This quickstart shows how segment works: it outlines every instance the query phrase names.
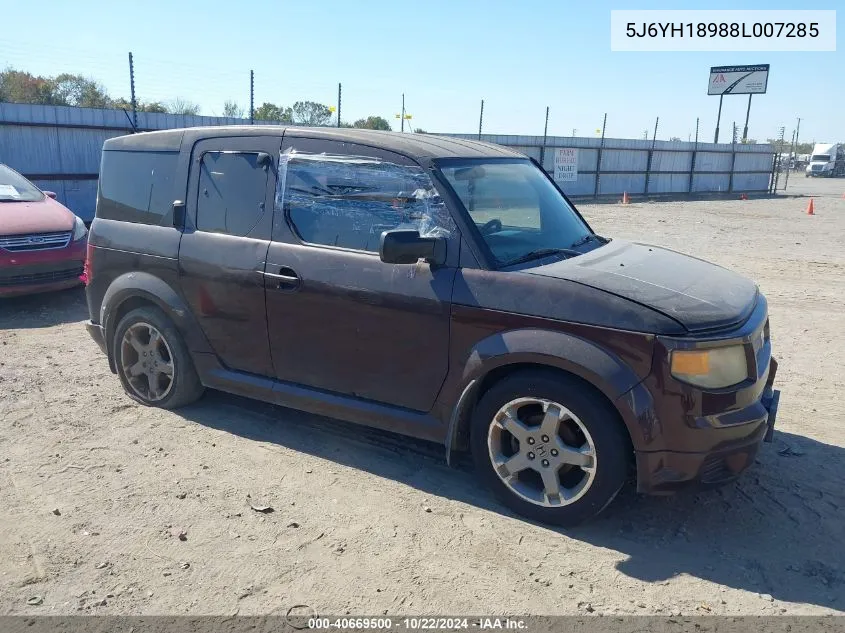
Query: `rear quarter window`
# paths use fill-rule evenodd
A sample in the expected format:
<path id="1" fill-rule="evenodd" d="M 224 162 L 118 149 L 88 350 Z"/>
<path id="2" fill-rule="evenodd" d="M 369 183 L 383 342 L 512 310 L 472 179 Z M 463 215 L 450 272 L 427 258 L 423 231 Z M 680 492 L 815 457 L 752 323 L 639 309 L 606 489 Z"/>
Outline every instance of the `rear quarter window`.
<path id="1" fill-rule="evenodd" d="M 172 208 L 172 203 L 178 196 L 174 195 L 175 176 L 179 154 L 175 152 L 104 151 L 101 164 L 98 203 L 96 213 L 97 217 L 146 224 L 159 225 Z"/>

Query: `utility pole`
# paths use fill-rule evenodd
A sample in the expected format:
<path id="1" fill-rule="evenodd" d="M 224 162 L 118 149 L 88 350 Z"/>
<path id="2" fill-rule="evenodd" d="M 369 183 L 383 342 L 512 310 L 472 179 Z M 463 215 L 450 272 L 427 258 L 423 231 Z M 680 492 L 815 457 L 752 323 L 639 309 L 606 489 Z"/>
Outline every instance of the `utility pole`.
<path id="1" fill-rule="evenodd" d="M 338 83 L 338 90 L 337 113 L 337 127 L 341 127 L 341 105 L 342 87 L 341 83 Z"/>
<path id="2" fill-rule="evenodd" d="M 483 99 L 481 100 L 480 111 L 479 123 L 478 140 L 480 140 L 481 139 L 483 120 L 484 105 L 484 101 Z"/>
<path id="3" fill-rule="evenodd" d="M 797 125 L 793 135 L 793 140 L 791 148 L 790 157 L 790 164 L 793 158 L 798 158 L 796 154 L 798 142 L 798 134 L 799 136 L 801 118 L 799 117 L 797 120 Z M 788 185 L 789 171 L 788 169 L 785 179 L 784 188 L 785 191 Z"/>
<path id="4" fill-rule="evenodd" d="M 253 70 L 250 70 L 250 124 L 253 125 L 254 123 L 254 74 Z"/>
<path id="5" fill-rule="evenodd" d="M 130 90 L 133 121 L 133 127 L 137 132 L 137 105 L 135 92 L 134 71 L 133 54 L 129 51 L 128 57 L 129 61 L 130 83 Z"/>
<path id="6" fill-rule="evenodd" d="M 405 109 L 405 96 L 403 92 L 402 97 L 402 107 L 401 111 L 400 128 L 400 132 L 404 132 Z"/>

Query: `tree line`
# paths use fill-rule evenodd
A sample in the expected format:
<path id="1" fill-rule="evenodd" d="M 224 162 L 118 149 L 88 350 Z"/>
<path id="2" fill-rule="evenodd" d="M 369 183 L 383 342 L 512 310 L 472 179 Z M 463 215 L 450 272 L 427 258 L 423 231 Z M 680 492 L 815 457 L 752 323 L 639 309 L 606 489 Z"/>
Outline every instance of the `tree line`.
<path id="1" fill-rule="evenodd" d="M 112 98 L 103 85 L 93 79 L 77 74 L 63 73 L 52 77 L 35 76 L 28 72 L 11 69 L 0 71 L 0 102 L 20 103 L 112 109 L 132 110 L 132 104 L 127 98 Z M 290 106 L 282 106 L 266 101 L 253 111 L 254 120 L 313 126 L 325 126 L 331 124 L 334 114 L 334 109 L 324 104 L 311 101 L 299 101 Z M 200 115 L 200 105 L 182 98 L 166 101 L 136 102 L 136 111 L 189 115 Z M 373 115 L 356 120 L 352 123 L 341 122 L 340 127 L 382 130 L 392 130 L 390 124 L 384 117 Z M 223 116 L 237 118 L 249 117 L 249 113 L 235 101 L 227 100 L 223 106 Z"/>

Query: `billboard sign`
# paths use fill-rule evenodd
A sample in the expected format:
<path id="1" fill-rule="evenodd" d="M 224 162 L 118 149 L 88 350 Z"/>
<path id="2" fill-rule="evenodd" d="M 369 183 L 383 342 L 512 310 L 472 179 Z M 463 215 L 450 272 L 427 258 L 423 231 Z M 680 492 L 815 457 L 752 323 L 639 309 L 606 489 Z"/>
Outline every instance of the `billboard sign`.
<path id="1" fill-rule="evenodd" d="M 578 150 L 575 148 L 556 148 L 554 158 L 554 180 L 560 182 L 573 182 L 577 181 L 577 166 Z"/>
<path id="2" fill-rule="evenodd" d="M 747 94 L 762 94 L 766 92 L 770 65 L 765 63 L 760 65 L 711 67 L 709 80 L 708 95 Z"/>

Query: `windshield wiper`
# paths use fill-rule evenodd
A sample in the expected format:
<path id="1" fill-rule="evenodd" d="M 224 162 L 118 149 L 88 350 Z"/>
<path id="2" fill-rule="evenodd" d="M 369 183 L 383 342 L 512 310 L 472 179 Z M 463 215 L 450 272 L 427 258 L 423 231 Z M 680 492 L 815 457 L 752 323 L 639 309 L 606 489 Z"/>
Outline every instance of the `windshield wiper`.
<path id="1" fill-rule="evenodd" d="M 544 248 L 542 249 L 536 249 L 518 257 L 500 264 L 501 267 L 506 267 L 557 254 L 564 255 L 564 258 L 577 256 L 582 254 L 580 252 L 565 248 Z"/>
<path id="2" fill-rule="evenodd" d="M 607 244 L 610 240 L 596 234 L 587 234 L 580 238 L 570 245 L 570 248 L 574 248 L 585 244 L 595 239 L 603 244 Z"/>
<path id="3" fill-rule="evenodd" d="M 570 247 L 573 248 L 583 245 L 591 241 L 595 236 L 592 234 L 587 234 L 572 243 Z"/>

